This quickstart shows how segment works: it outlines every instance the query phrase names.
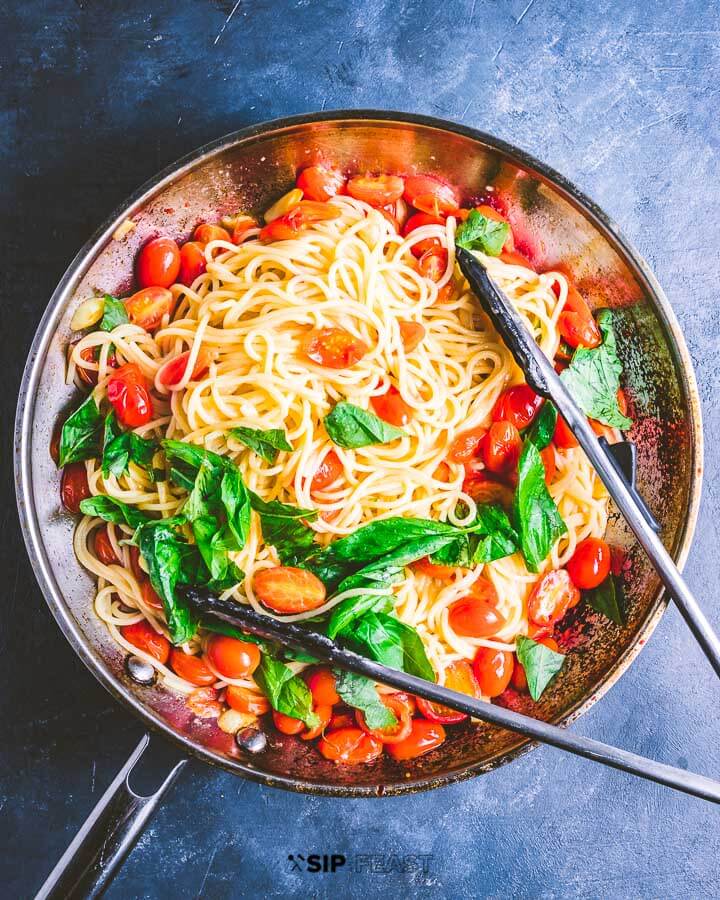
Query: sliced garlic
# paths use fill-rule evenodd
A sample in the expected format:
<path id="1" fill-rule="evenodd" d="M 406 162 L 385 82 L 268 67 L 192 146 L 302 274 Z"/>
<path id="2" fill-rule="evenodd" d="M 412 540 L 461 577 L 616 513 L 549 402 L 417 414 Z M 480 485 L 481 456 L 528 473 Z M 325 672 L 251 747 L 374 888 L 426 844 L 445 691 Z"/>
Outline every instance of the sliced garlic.
<path id="1" fill-rule="evenodd" d="M 104 307 L 105 303 L 102 297 L 88 299 L 82 302 L 76 309 L 71 319 L 70 326 L 73 331 L 79 331 L 84 330 L 94 325 L 102 319 L 104 312 Z"/>
<path id="2" fill-rule="evenodd" d="M 136 223 L 130 219 L 126 219 L 116 228 L 112 235 L 113 240 L 120 241 L 136 228 Z"/>
<path id="3" fill-rule="evenodd" d="M 219 728 L 224 732 L 230 734 L 234 734 L 239 730 L 255 722 L 257 717 L 249 713 L 243 713 L 230 708 L 220 715 L 217 721 Z"/>
<path id="4" fill-rule="evenodd" d="M 275 219 L 280 217 L 288 212 L 297 205 L 303 199 L 303 191 L 297 188 L 296 187 L 281 197 L 265 212 L 264 218 L 267 224 Z"/>

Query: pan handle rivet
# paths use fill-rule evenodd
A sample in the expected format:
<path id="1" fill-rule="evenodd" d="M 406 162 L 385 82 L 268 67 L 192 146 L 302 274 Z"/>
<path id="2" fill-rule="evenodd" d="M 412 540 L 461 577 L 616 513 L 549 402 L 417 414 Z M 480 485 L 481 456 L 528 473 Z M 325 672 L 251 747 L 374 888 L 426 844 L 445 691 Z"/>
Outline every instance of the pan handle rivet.
<path id="1" fill-rule="evenodd" d="M 135 655 L 127 655 L 125 662 L 125 668 L 128 675 L 136 682 L 143 685 L 150 685 L 154 683 L 156 679 L 156 670 L 152 665 L 139 657 Z"/>
<path id="2" fill-rule="evenodd" d="M 253 754 L 257 754 L 263 752 L 267 746 L 267 738 L 264 732 L 252 727 L 247 727 L 237 732 L 235 736 L 236 743 L 240 749 Z"/>

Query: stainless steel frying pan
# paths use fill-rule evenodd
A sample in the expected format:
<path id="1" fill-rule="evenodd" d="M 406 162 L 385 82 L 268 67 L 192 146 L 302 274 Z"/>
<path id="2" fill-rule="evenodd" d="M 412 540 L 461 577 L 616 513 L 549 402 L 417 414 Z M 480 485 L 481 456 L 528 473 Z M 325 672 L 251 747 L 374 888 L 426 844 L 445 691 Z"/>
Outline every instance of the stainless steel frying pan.
<path id="1" fill-rule="evenodd" d="M 59 475 L 47 451 L 55 422 L 77 400 L 64 382 L 65 348 L 71 336 L 69 320 L 78 299 L 101 290 L 121 294 L 129 289 L 134 256 L 142 242 L 161 232 L 184 240 L 198 222 L 243 210 L 261 210 L 291 186 L 298 168 L 324 159 L 353 170 L 438 173 L 459 186 L 465 196 L 479 195 L 491 184 L 504 195 L 517 240 L 539 268 L 559 267 L 572 274 L 581 291 L 594 304 L 614 307 L 638 452 L 638 488 L 662 526 L 662 540 L 680 565 L 686 558 L 697 515 L 702 470 L 702 432 L 697 391 L 689 355 L 668 301 L 646 265 L 609 218 L 564 178 L 521 151 L 480 132 L 440 120 L 392 112 L 342 111 L 290 118 L 245 129 L 205 146 L 158 175 L 117 210 L 73 260 L 48 305 L 30 352 L 20 392 L 16 428 L 16 469 L 18 504 L 28 552 L 45 598 L 70 644 L 109 692 L 165 738 L 160 747 L 174 747 L 161 787 L 142 799 L 130 786 L 144 747 L 140 746 L 117 777 L 46 886 L 44 897 L 99 892 L 132 846 L 142 827 L 183 765 L 177 750 L 265 784 L 333 796 L 376 796 L 428 789 L 490 770 L 530 749 L 529 742 L 488 724 L 455 728 L 444 746 L 415 762 L 399 764 L 387 758 L 357 770 L 337 768 L 297 739 L 271 734 L 264 752 L 252 755 L 206 720 L 196 719 L 182 700 L 160 685 L 142 686 L 126 672 L 124 656 L 92 613 L 93 583 L 72 552 L 73 520 L 59 506 Z M 629 613 L 626 627 L 614 626 L 583 606 L 567 626 L 574 649 L 564 673 L 538 705 L 519 699 L 519 708 L 549 721 L 568 725 L 599 699 L 629 665 L 655 627 L 666 606 L 658 579 L 621 520 L 611 522 L 610 541 L 626 549 L 630 567 L 626 583 Z M 113 231 L 128 218 L 137 224 L 122 240 L 113 240 Z"/>

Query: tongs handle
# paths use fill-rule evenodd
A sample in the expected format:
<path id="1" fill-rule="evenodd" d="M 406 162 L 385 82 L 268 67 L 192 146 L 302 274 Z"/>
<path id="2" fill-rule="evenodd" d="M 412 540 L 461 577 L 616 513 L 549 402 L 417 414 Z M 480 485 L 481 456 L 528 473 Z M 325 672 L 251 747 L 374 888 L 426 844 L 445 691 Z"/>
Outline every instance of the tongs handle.
<path id="1" fill-rule="evenodd" d="M 456 248 L 457 260 L 465 277 L 523 372 L 529 385 L 540 395 L 553 402 L 582 447 L 626 521 L 642 546 L 688 626 L 716 673 L 720 678 L 720 639 L 703 612 L 662 542 L 647 520 L 644 505 L 637 502 L 634 492 L 608 456 L 588 422 L 585 415 L 576 404 L 550 362 L 532 337 L 512 305 L 492 282 L 484 266 L 468 251 Z"/>

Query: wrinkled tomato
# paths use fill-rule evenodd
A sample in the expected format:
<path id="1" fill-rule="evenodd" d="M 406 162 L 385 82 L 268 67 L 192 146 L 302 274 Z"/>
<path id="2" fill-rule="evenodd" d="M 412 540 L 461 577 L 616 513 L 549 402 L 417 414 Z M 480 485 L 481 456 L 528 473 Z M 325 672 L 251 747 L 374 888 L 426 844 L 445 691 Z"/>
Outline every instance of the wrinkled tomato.
<path id="1" fill-rule="evenodd" d="M 107 385 L 107 398 L 114 408 L 118 418 L 126 427 L 133 428 L 143 425 L 151 420 L 153 413 L 153 407 L 146 381 L 139 367 L 133 363 L 126 363 L 110 376 Z"/>
<path id="2" fill-rule="evenodd" d="M 298 174 L 296 183 L 298 188 L 303 191 L 303 196 L 309 200 L 318 201 L 326 201 L 344 190 L 346 178 L 338 169 L 330 168 L 320 165 L 316 165 L 305 168 Z"/>
<path id="3" fill-rule="evenodd" d="M 371 397 L 371 405 L 376 415 L 383 420 L 393 425 L 400 427 L 408 424 L 413 416 L 413 408 L 406 403 L 396 387 L 390 385 L 384 394 Z"/>
<path id="4" fill-rule="evenodd" d="M 152 286 L 140 290 L 124 301 L 128 317 L 131 323 L 143 328 L 149 332 L 155 331 L 161 323 L 163 316 L 171 313 L 174 303 L 173 295 L 169 290 L 163 287 Z"/>
<path id="5" fill-rule="evenodd" d="M 171 645 L 167 638 L 152 627 L 147 620 L 143 619 L 137 623 L 121 626 L 120 631 L 123 637 L 135 647 L 148 654 L 162 664 L 166 664 L 171 654 Z"/>
<path id="6" fill-rule="evenodd" d="M 250 689 L 245 687 L 233 685 L 228 685 L 226 692 L 226 701 L 231 708 L 242 713 L 258 716 L 265 714 L 270 710 L 270 706 L 269 702 L 265 696 Z"/>
<path id="7" fill-rule="evenodd" d="M 403 196 L 404 182 L 401 177 L 393 175 L 381 175 L 377 176 L 365 175 L 352 177 L 347 184 L 347 191 L 349 195 L 374 207 L 380 208 L 395 202 Z"/>
<path id="8" fill-rule="evenodd" d="M 343 369 L 352 367 L 369 352 L 370 348 L 361 340 L 341 327 L 315 329 L 304 336 L 301 344 L 301 348 L 306 357 L 317 364 L 328 368 Z"/>
<path id="9" fill-rule="evenodd" d="M 492 423 L 483 444 L 483 452 L 485 465 L 488 470 L 497 474 L 507 474 L 516 467 L 519 459 L 522 442 L 517 428 L 511 423 L 507 421 L 497 421 Z"/>
<path id="10" fill-rule="evenodd" d="M 543 398 L 538 395 L 526 384 L 511 387 L 501 394 L 492 410 L 493 421 L 508 421 L 519 430 L 523 430 L 533 421 L 543 402 Z"/>
<path id="11" fill-rule="evenodd" d="M 407 694 L 400 692 L 380 695 L 381 702 L 395 715 L 396 723 L 384 729 L 372 729 L 368 727 L 362 711 L 356 711 L 356 719 L 359 726 L 365 731 L 386 745 L 396 744 L 407 738 L 411 731 L 413 707 Z"/>
<path id="12" fill-rule="evenodd" d="M 599 328 L 586 301 L 575 287 L 569 282 L 567 298 L 563 309 L 558 318 L 558 330 L 565 341 L 573 348 L 580 347 L 593 348 L 599 346 L 602 341 L 602 336 Z"/>
<path id="13" fill-rule="evenodd" d="M 440 281 L 445 274 L 448 263 L 448 253 L 446 249 L 441 247 L 435 247 L 424 252 L 419 261 L 419 269 L 421 274 L 428 279 L 436 283 Z"/>
<path id="14" fill-rule="evenodd" d="M 447 459 L 451 462 L 464 464 L 481 454 L 483 442 L 487 433 L 486 428 L 478 427 L 462 432 L 456 437 L 450 446 L 447 455 Z"/>
<path id="15" fill-rule="evenodd" d="M 398 761 L 410 760 L 425 754 L 438 747 L 444 742 L 446 735 L 442 724 L 419 718 L 414 718 L 412 722 L 410 734 L 401 742 L 387 746 L 387 753 L 394 759 Z"/>
<path id="16" fill-rule="evenodd" d="M 346 727 L 327 732 L 318 743 L 318 749 L 323 757 L 338 764 L 349 765 L 368 763 L 378 758 L 382 754 L 383 743 L 373 735 L 368 733 L 357 727 Z M 400 745 L 388 745 L 389 753 L 392 748 Z"/>
<path id="17" fill-rule="evenodd" d="M 480 697 L 479 687 L 471 666 L 466 660 L 457 660 L 446 667 L 444 675 L 444 686 L 452 690 L 474 697 Z M 455 724 L 468 718 L 467 714 L 454 710 L 449 707 L 417 697 L 418 709 L 427 720 L 443 724 Z"/>
<path id="18" fill-rule="evenodd" d="M 215 241 L 223 241 L 230 242 L 231 238 L 230 233 L 224 228 L 218 225 L 204 223 L 196 227 L 194 234 L 195 241 L 203 245 Z"/>
<path id="19" fill-rule="evenodd" d="M 62 505 L 70 512 L 76 514 L 80 512 L 80 503 L 90 496 L 90 492 L 85 463 L 81 461 L 67 464 L 63 469 L 60 492 Z"/>
<path id="20" fill-rule="evenodd" d="M 186 654 L 181 648 L 173 647 L 170 653 L 170 667 L 180 678 L 199 687 L 213 685 L 217 679 L 215 675 L 200 656 Z"/>

